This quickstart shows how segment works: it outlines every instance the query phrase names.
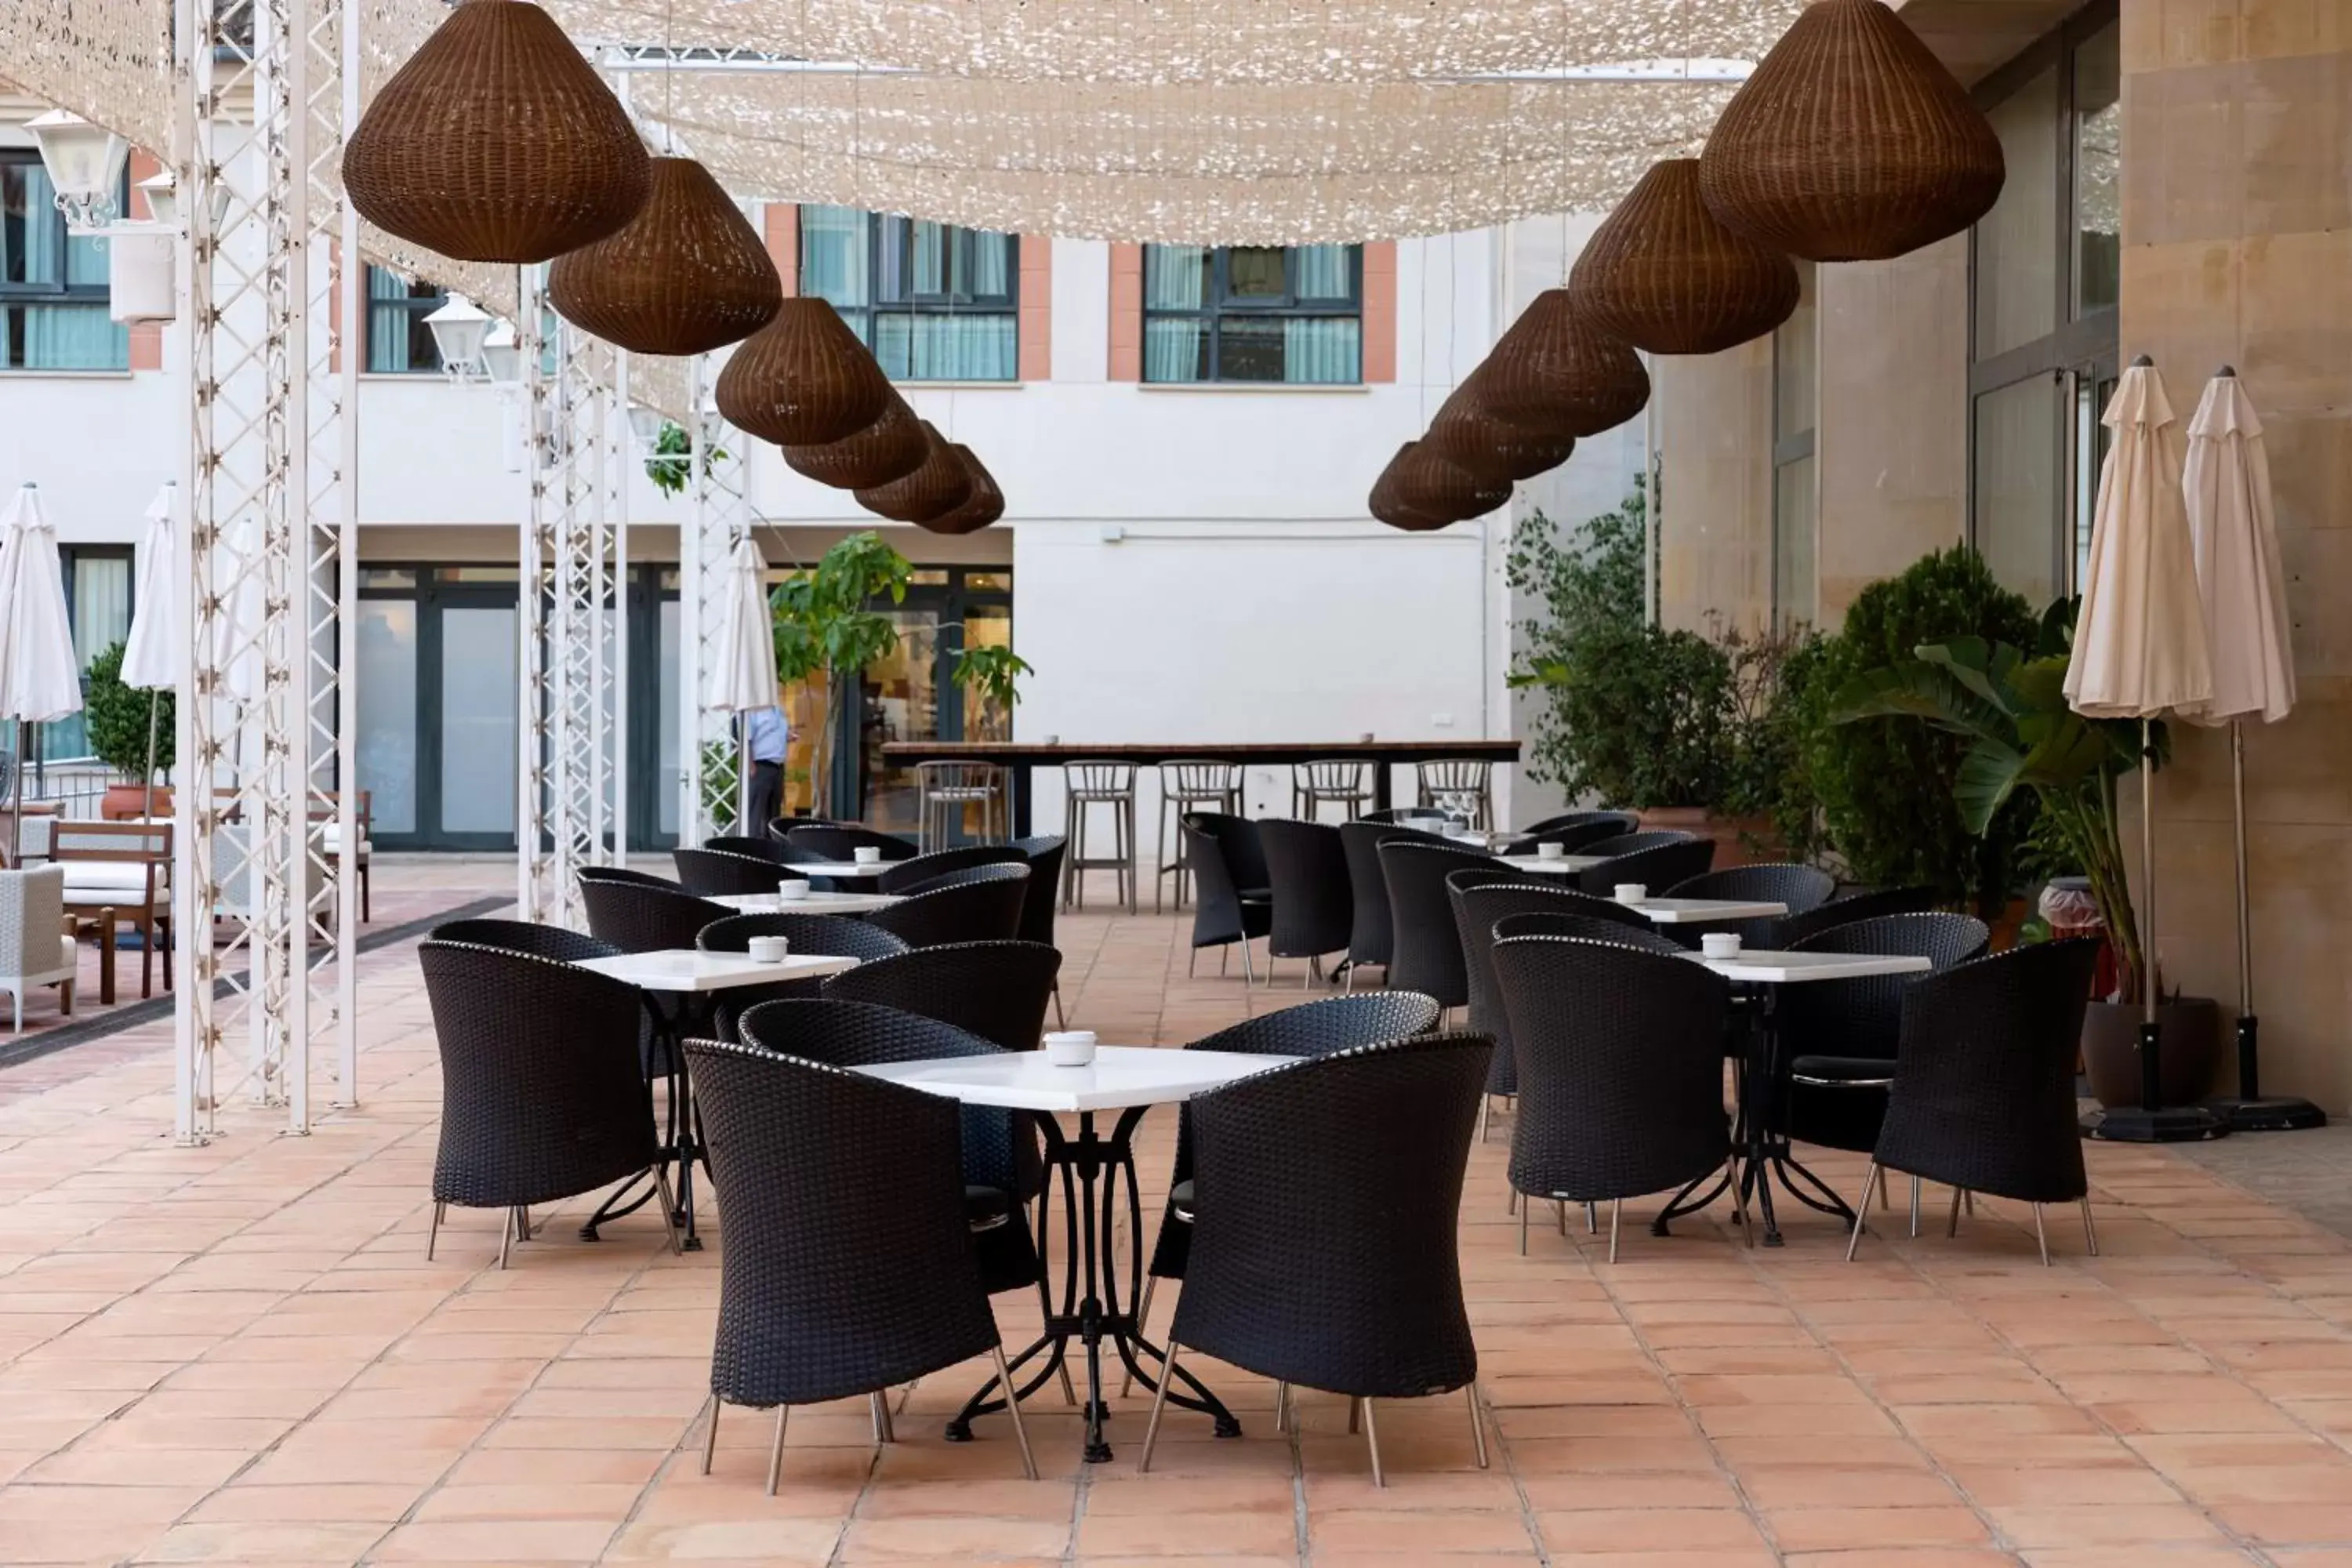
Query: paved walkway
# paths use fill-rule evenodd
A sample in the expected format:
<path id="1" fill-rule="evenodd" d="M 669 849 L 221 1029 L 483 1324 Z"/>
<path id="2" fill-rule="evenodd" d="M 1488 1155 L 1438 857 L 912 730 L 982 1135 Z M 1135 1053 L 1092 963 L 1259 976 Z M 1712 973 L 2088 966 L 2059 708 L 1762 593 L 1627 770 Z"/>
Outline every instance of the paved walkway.
<path id="1" fill-rule="evenodd" d="M 410 948 L 373 953 L 362 969 L 364 1104 L 291 1140 L 244 1109 L 207 1148 L 173 1146 L 164 1031 L 149 1026 L 0 1114 L 0 1563 L 869 1563 L 1344 1564 L 1591 1563 L 1663 1568 L 1786 1563 L 1815 1568 L 2199 1568 L 2225 1563 L 2352 1563 L 2352 1245 L 2174 1153 L 2097 1146 L 2091 1152 L 2103 1258 L 2085 1259 L 2072 1216 L 2053 1215 L 2058 1267 L 2036 1265 L 2029 1215 L 1990 1202 L 1958 1240 L 1873 1237 L 1851 1268 L 1833 1224 L 1801 1211 L 1783 1251 L 1744 1251 L 1719 1218 L 1658 1240 L 1631 1224 L 1619 1264 L 1578 1226 L 1516 1255 L 1499 1139 L 1475 1150 L 1461 1238 L 1497 1462 L 1475 1470 L 1461 1399 L 1381 1406 L 1389 1489 L 1376 1491 L 1339 1398 L 1307 1395 L 1304 1436 L 1273 1435 L 1268 1384 L 1204 1365 L 1248 1433 L 1220 1443 L 1198 1418 L 1171 1414 L 1153 1475 L 1134 1472 L 1145 1402 L 1117 1405 L 1114 1464 L 1080 1466 L 1076 1419 L 1049 1394 L 1032 1418 L 1045 1480 L 1024 1482 L 1003 1419 L 985 1418 L 972 1445 L 943 1443 L 939 1422 L 981 1375 L 963 1367 L 902 1393 L 898 1445 L 877 1455 L 861 1403 L 796 1415 L 779 1498 L 761 1495 L 768 1422 L 740 1411 L 722 1424 L 717 1473 L 696 1473 L 719 1248 L 675 1259 L 642 1215 L 585 1246 L 572 1233 L 590 1199 L 568 1205 L 499 1273 L 494 1214 L 454 1215 L 434 1264 L 422 1256 L 438 1083 L 427 1007 Z M 1212 974 L 1190 981 L 1176 921 L 1084 915 L 1064 924 L 1072 1018 L 1115 1040 L 1175 1042 L 1300 995 L 1295 964 L 1272 992 Z M 1154 1115 L 1142 1168 L 1164 1181 L 1171 1119 Z M 1035 1308 L 1015 1292 L 997 1303 L 1009 1341 L 1032 1331 Z M 1821 1168 L 1850 1193 L 1859 1163 L 1826 1155 Z"/>

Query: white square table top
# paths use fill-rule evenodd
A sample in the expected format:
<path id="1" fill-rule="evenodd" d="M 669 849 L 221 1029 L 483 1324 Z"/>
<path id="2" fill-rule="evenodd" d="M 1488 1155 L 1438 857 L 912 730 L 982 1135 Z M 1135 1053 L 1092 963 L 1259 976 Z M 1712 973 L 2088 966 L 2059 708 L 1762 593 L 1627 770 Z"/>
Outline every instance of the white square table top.
<path id="1" fill-rule="evenodd" d="M 1790 913 L 1784 902 L 1763 900 L 1689 899 L 1649 896 L 1639 902 L 1623 906 L 1642 914 L 1654 924 L 1696 923 L 1780 917 Z"/>
<path id="2" fill-rule="evenodd" d="M 849 915 L 866 913 L 890 907 L 901 901 L 900 896 L 868 892 L 812 890 L 803 897 L 788 900 L 773 893 L 709 896 L 708 900 L 745 913 L 801 912 L 815 914 Z"/>
<path id="3" fill-rule="evenodd" d="M 1577 873 L 1601 864 L 1605 858 L 1572 854 L 1546 858 L 1533 854 L 1496 856 L 1499 863 L 1517 871 L 1544 875 L 1566 875 Z"/>
<path id="4" fill-rule="evenodd" d="M 856 958 L 795 953 L 780 962 L 764 962 L 739 953 L 711 953 L 690 950 L 667 950 L 579 960 L 577 965 L 646 990 L 672 993 L 705 993 L 833 975 L 856 966 Z"/>
<path id="5" fill-rule="evenodd" d="M 883 861 L 869 863 L 833 860 L 791 862 L 789 868 L 806 876 L 831 879 L 856 879 L 878 877 L 890 868 L 894 862 Z"/>
<path id="6" fill-rule="evenodd" d="M 1713 959 L 1694 952 L 1690 957 L 1727 980 L 1760 984 L 1788 984 L 1931 972 L 1933 962 L 1925 956 L 1851 954 L 1822 952 L 1780 952 L 1748 949 L 1735 958 Z"/>
<path id="7" fill-rule="evenodd" d="M 1291 1057 L 1174 1048 L 1099 1046 L 1093 1065 L 1083 1068 L 1055 1067 L 1042 1050 L 873 1065 L 856 1070 L 965 1103 L 1045 1112 L 1077 1112 L 1178 1103 L 1226 1084 L 1297 1060 Z"/>

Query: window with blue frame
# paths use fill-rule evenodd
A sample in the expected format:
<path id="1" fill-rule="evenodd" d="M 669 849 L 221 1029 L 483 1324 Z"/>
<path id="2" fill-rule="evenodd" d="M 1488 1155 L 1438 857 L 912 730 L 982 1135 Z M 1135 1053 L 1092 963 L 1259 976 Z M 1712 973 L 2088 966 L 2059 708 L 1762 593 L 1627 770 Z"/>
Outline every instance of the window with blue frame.
<path id="1" fill-rule="evenodd" d="M 366 279 L 366 370 L 373 374 L 436 373 L 442 369 L 441 358 L 425 318 L 447 301 L 446 292 L 436 285 L 421 281 L 413 282 L 388 269 L 370 264 Z"/>
<path id="2" fill-rule="evenodd" d="M 1145 247 L 1143 380 L 1148 383 L 1261 383 L 1303 384 L 1349 384 L 1361 382 L 1362 259 L 1360 245 L 1221 247 L 1154 245 Z"/>
<path id="3" fill-rule="evenodd" d="M 109 315 L 108 254 L 98 237 L 69 235 L 55 203 L 53 188 L 37 153 L 29 150 L 0 149 L 0 370 L 122 371 L 128 368 L 128 331 Z"/>
<path id="4" fill-rule="evenodd" d="M 810 205 L 800 207 L 800 292 L 831 302 L 894 380 L 1010 381 L 1018 379 L 1018 237 L 838 206 Z"/>

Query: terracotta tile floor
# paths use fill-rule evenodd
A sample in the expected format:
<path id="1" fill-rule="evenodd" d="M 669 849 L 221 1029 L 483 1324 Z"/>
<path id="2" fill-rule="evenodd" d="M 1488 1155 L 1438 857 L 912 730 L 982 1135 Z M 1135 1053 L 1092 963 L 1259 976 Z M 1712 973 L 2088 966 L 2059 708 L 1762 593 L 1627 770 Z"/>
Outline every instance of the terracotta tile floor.
<path id="1" fill-rule="evenodd" d="M 1076 1419 L 1050 1394 L 1032 1407 L 1045 1481 L 1024 1482 L 1002 1416 L 954 1447 L 939 1425 L 979 1377 L 973 1367 L 926 1379 L 900 1396 L 899 1444 L 877 1454 L 860 1404 L 796 1414 L 779 1498 L 761 1495 L 769 1423 L 730 1412 L 710 1479 L 696 1473 L 719 1250 L 672 1258 L 642 1215 L 582 1245 L 572 1228 L 592 1200 L 568 1205 L 499 1273 L 492 1214 L 456 1215 L 432 1264 L 422 1254 L 437 1088 L 428 1013 L 410 949 L 376 953 L 362 968 L 365 1105 L 292 1141 L 247 1110 L 208 1148 L 172 1145 L 163 1034 L 0 1110 L 0 1563 L 870 1563 L 1350 1564 L 1585 1563 L 1660 1568 L 1783 1563 L 1816 1568 L 2197 1568 L 2225 1563 L 2352 1563 L 2352 1249 L 2342 1237 L 2169 1152 L 2092 1150 L 2102 1258 L 2085 1258 L 2073 1215 L 2053 1213 L 2057 1267 L 2036 1265 L 2029 1215 L 1989 1202 L 1956 1241 L 1905 1238 L 1898 1210 L 1849 1268 L 1838 1227 L 1810 1212 L 1788 1215 L 1786 1249 L 1744 1251 L 1719 1215 L 1657 1239 L 1632 1222 L 1617 1266 L 1599 1238 L 1538 1228 L 1523 1258 L 1505 1207 L 1502 1138 L 1475 1150 L 1461 1236 L 1496 1464 L 1475 1470 L 1461 1399 L 1381 1406 L 1389 1489 L 1376 1491 L 1339 1398 L 1307 1395 L 1302 1436 L 1273 1436 L 1266 1384 L 1205 1365 L 1248 1433 L 1216 1442 L 1200 1419 L 1171 1414 L 1153 1474 L 1135 1473 L 1144 1401 L 1117 1404 L 1115 1463 L 1081 1467 Z M 1176 921 L 1081 916 L 1064 924 L 1074 1017 L 1114 1040 L 1175 1042 L 1299 995 L 1296 964 L 1272 992 L 1210 975 L 1189 981 Z M 1026 1340 L 1035 1310 L 1015 1292 L 997 1303 L 1009 1341 Z M 1143 1170 L 1165 1173 L 1171 1119 L 1154 1115 Z M 1858 1163 L 1823 1155 L 1819 1168 L 1851 1193 Z"/>

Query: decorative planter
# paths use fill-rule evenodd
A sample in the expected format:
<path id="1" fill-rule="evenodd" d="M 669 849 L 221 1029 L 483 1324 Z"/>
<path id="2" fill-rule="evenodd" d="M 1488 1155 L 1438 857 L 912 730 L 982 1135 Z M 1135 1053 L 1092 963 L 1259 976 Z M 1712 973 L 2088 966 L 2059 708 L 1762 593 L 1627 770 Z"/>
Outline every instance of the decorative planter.
<path id="1" fill-rule="evenodd" d="M 100 802 L 99 815 L 101 820 L 112 821 L 134 819 L 146 815 L 148 795 L 144 785 L 131 784 L 109 785 Z M 153 793 L 155 814 L 159 817 L 170 816 L 173 810 L 173 796 L 171 787 L 158 784 Z"/>
<path id="2" fill-rule="evenodd" d="M 2161 1029 L 2160 1090 L 2166 1106 L 2195 1104 L 2213 1091 L 2224 1044 L 2220 1005 L 2211 998 L 2180 997 L 2159 1005 L 2157 1017 Z M 2137 1037 L 2144 1013 L 2140 1005 L 2093 1001 L 2086 1011 L 2082 1039 L 2082 1054 L 2092 1093 L 2104 1108 L 2138 1108 L 2143 1099 Z"/>
<path id="3" fill-rule="evenodd" d="M 1713 839 L 1717 846 L 1712 869 L 1722 869 L 1759 863 L 1771 863 L 1783 858 L 1770 819 L 1766 816 L 1730 817 L 1719 816 L 1705 808 L 1687 807 L 1643 808 L 1637 813 L 1639 831 L 1681 831 Z"/>

